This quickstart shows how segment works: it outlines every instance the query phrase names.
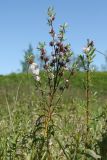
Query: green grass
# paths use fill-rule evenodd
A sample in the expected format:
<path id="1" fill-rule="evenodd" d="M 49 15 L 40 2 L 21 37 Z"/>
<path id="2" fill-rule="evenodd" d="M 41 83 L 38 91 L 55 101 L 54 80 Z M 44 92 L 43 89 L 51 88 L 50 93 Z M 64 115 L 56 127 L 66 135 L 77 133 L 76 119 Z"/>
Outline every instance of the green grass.
<path id="1" fill-rule="evenodd" d="M 32 156 L 35 151 L 31 144 L 34 139 L 30 138 L 30 135 L 35 127 L 35 123 L 38 116 L 41 111 L 41 98 L 38 93 L 34 85 L 34 81 L 31 75 L 23 74 L 12 74 L 5 76 L 0 76 L 0 159 L 3 160 L 18 160 L 16 159 L 23 160 L 33 160 Z M 78 148 L 76 152 L 80 152 L 82 148 L 84 141 L 84 137 L 85 111 L 84 107 L 85 101 L 85 93 L 83 83 L 84 73 L 77 73 L 71 80 L 69 89 L 65 91 L 60 102 L 57 107 L 57 112 L 59 115 L 53 117 L 56 127 L 57 125 L 56 134 L 59 139 L 51 139 L 54 144 L 55 148 L 52 146 L 51 150 L 52 150 L 54 156 L 53 159 L 57 160 L 59 155 L 60 159 L 65 160 L 68 158 L 65 156 L 70 156 L 72 152 L 74 152 L 75 145 L 78 144 Z M 93 85 L 92 88 L 93 92 L 97 91 L 97 102 L 93 97 L 90 106 L 90 115 L 91 119 L 89 123 L 91 128 L 90 141 L 90 149 L 96 150 L 95 149 L 96 142 L 96 136 L 99 142 L 102 136 L 103 130 L 105 126 L 106 116 L 106 111 L 107 99 L 106 101 L 107 93 L 107 72 L 97 72 L 92 74 L 92 81 Z M 67 155 L 62 152 L 61 147 L 70 146 L 65 149 Z M 78 154 L 77 159 L 82 159 L 79 153 Z M 95 152 L 100 153 L 101 147 Z M 90 157 L 89 160 L 93 160 Z M 102 146 L 103 141 L 101 141 Z M 56 144 L 58 143 L 60 147 Z M 61 153 L 63 154 L 61 158 Z"/>
<path id="2" fill-rule="evenodd" d="M 32 87 L 33 90 L 34 84 L 31 75 L 23 74 L 9 74 L 11 75 L 4 76 L 0 76 L 0 95 L 1 99 L 0 102 L 4 101 L 3 100 L 4 94 L 5 91 L 9 95 L 15 96 L 15 92 L 16 93 L 19 86 L 20 85 L 20 92 L 24 94 L 30 95 L 29 91 Z M 107 95 L 107 72 L 96 72 L 92 73 L 92 79 L 93 87 L 92 85 L 93 90 L 97 91 L 99 96 L 101 96 L 102 97 Z M 83 92 L 84 85 L 83 87 L 83 85 L 84 73 L 76 73 L 74 77 L 72 78 L 70 83 L 71 89 L 75 89 L 75 92 L 77 93 L 73 93 L 74 95 L 77 94 L 82 91 Z M 72 90 L 69 91 L 72 92 Z M 20 84 L 21 82 L 21 86 Z"/>

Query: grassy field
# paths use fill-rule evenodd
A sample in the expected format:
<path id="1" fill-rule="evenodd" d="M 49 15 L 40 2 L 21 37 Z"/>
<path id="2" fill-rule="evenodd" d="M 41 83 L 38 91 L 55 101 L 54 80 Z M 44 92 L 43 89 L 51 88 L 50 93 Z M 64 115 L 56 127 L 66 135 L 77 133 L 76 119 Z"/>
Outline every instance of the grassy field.
<path id="1" fill-rule="evenodd" d="M 107 160 L 107 141 L 106 126 L 107 118 L 106 120 L 107 102 L 107 72 L 92 72 L 92 95 L 90 99 L 90 107 L 89 109 L 90 113 L 88 142 L 88 149 L 84 157 L 83 149 L 84 151 L 85 131 L 85 125 L 86 121 L 85 112 L 85 91 L 84 87 L 83 82 L 85 76 L 84 73 L 75 74 L 71 79 L 69 83 L 69 87 L 64 93 L 60 101 L 56 107 L 56 112 L 57 114 L 53 116 L 53 119 L 56 131 L 52 130 L 52 135 L 54 135 L 51 139 L 50 145 L 51 159 L 56 160 L 67 160 L 65 159 L 74 160 L 83 160 L 87 159 L 91 160 L 96 159 L 101 159 L 100 156 L 102 157 L 102 160 Z M 37 125 L 37 120 L 38 116 L 42 114 L 43 110 L 42 109 L 43 106 L 42 101 L 40 94 L 35 86 L 35 83 L 31 75 L 23 74 L 12 74 L 5 76 L 0 75 L 0 160 L 45 160 L 47 156 L 45 145 L 43 145 L 43 141 L 41 133 L 35 134 L 35 129 Z"/>
<path id="2" fill-rule="evenodd" d="M 0 105 L 2 106 L 5 102 L 5 96 L 8 95 L 8 99 L 11 103 L 13 101 L 18 91 L 18 100 L 21 99 L 30 97 L 32 92 L 34 92 L 34 82 L 32 78 L 32 76 L 25 74 L 9 74 L 11 75 L 3 76 L 1 74 L 0 79 Z M 107 91 L 107 73 L 105 72 L 94 72 L 96 73 L 92 73 L 92 82 L 93 86 L 91 87 L 94 89 L 92 90 L 97 92 L 98 98 L 99 99 L 106 101 Z M 73 97 L 79 96 L 81 99 L 84 94 L 84 87 L 83 82 L 85 75 L 82 73 L 78 73 L 80 74 L 75 74 L 73 78 L 71 79 L 70 84 L 70 89 L 68 91 L 69 94 L 72 94 Z M 65 95 L 66 97 L 66 94 Z"/>

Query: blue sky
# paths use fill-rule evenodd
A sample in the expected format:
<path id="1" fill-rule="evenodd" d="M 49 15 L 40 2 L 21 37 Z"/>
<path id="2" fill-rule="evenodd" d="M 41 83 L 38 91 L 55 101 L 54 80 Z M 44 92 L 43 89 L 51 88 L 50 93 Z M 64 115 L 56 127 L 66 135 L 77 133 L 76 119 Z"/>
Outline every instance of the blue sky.
<path id="1" fill-rule="evenodd" d="M 23 58 L 24 52 L 28 47 L 29 43 L 31 43 L 34 49 L 34 53 L 37 54 L 38 52 L 36 48 L 39 41 L 46 41 L 48 44 L 49 36 L 48 34 L 49 28 L 47 25 L 47 8 L 50 6 L 54 6 L 56 12 L 56 16 L 55 27 L 56 28 L 61 24 L 65 22 L 69 23 L 69 28 L 67 32 L 66 36 L 68 40 L 71 44 L 73 51 L 77 54 L 81 53 L 84 46 L 88 37 L 93 40 L 97 49 L 105 53 L 107 50 L 107 0 L 50 0 L 0 0 L 0 74 L 7 74 L 13 72 L 18 72 L 21 68 L 20 62 Z M 100 67 L 100 65 L 105 63 L 103 55 L 96 53 L 95 64 Z"/>

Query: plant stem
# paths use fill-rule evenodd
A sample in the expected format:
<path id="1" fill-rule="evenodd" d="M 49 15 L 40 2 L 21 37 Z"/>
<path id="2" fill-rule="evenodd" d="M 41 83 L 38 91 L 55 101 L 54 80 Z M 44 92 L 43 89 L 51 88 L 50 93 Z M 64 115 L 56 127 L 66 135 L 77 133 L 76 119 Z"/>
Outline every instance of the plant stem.
<path id="1" fill-rule="evenodd" d="M 86 128 L 87 126 L 86 131 L 86 144 L 88 139 L 89 125 L 89 72 L 90 74 L 89 69 L 89 64 L 88 67 L 86 74 Z"/>
<path id="2" fill-rule="evenodd" d="M 89 106 L 90 98 L 89 94 L 90 88 L 90 66 L 89 57 L 87 54 L 87 65 L 85 71 L 86 69 L 86 88 L 85 86 L 86 90 L 86 133 L 85 146 L 85 153 L 88 146 L 88 142 L 89 128 Z M 85 160 L 87 160 L 87 156 L 85 154 L 84 159 Z"/>

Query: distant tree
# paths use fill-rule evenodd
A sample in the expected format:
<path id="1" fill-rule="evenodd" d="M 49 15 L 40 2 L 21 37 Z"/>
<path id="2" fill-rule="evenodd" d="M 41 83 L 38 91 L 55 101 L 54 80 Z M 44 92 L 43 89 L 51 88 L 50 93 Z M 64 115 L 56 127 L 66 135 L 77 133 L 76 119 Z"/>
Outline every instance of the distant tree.
<path id="1" fill-rule="evenodd" d="M 32 45 L 30 44 L 28 49 L 23 53 L 25 53 L 24 56 L 24 60 L 22 62 L 21 60 L 22 72 L 27 72 L 28 68 L 28 64 L 26 60 L 27 57 L 31 55 L 34 55 Z"/>

